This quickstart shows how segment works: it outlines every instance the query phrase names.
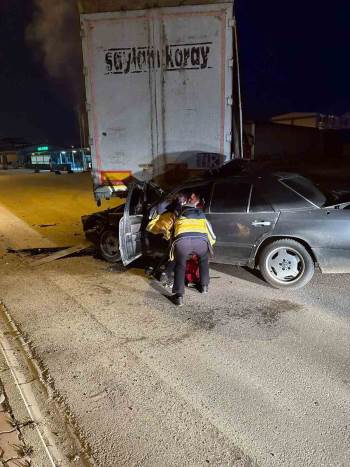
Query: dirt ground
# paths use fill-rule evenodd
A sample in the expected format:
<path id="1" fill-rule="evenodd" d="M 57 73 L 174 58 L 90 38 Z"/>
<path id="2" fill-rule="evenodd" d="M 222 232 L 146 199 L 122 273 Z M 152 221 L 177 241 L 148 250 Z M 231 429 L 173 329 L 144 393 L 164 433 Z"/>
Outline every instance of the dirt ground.
<path id="1" fill-rule="evenodd" d="M 91 175 L 87 173 L 66 174 L 58 175 L 49 172 L 35 173 L 31 171 L 0 171 L 0 203 L 34 229 L 53 242 L 58 246 L 68 246 L 79 244 L 84 238 L 80 219 L 83 215 L 116 206 L 120 202 L 117 198 L 103 204 L 102 207 L 98 208 L 93 197 Z"/>

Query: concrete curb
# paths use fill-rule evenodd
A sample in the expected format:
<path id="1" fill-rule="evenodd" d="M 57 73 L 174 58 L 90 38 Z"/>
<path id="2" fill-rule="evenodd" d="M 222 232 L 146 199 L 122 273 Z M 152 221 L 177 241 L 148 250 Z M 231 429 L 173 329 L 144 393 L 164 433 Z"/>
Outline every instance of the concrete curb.
<path id="1" fill-rule="evenodd" d="M 30 455 L 33 449 L 25 443 L 18 423 L 13 416 L 12 411 L 2 384 L 0 381 L 0 460 L 0 466 L 5 467 L 27 467 L 31 465 L 31 459 Z"/>

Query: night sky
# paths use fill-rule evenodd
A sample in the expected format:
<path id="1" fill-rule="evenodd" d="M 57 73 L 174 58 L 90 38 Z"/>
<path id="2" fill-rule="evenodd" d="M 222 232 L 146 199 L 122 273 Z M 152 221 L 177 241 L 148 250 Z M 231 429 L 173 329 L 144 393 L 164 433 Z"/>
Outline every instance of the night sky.
<path id="1" fill-rule="evenodd" d="M 244 117 L 262 119 L 281 113 L 293 111 L 311 111 L 340 114 L 350 111 L 350 0 L 335 0 L 331 3 L 312 0 L 294 1 L 270 0 L 235 0 L 239 30 L 239 44 Z M 28 41 L 28 25 L 33 22 L 34 1 L 38 4 L 64 3 L 69 0 L 0 0 L 0 137 L 24 137 L 33 142 L 48 142 L 61 145 L 79 144 L 79 135 L 75 108 L 78 101 L 76 89 L 77 81 L 70 72 L 69 65 L 62 66 L 61 73 L 48 73 L 38 44 Z M 76 40 L 71 23 L 68 31 L 64 31 L 64 37 L 74 45 Z M 57 50 L 61 39 L 58 35 Z M 47 29 L 54 32 L 54 26 Z M 57 39 L 52 32 L 52 39 Z"/>

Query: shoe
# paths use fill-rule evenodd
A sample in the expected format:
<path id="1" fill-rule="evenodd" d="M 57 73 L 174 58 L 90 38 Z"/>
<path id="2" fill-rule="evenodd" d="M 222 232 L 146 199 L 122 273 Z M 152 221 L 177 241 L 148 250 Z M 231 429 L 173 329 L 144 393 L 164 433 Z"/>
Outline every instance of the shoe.
<path id="1" fill-rule="evenodd" d="M 167 274 L 164 272 L 163 271 L 160 275 L 159 280 L 160 283 L 165 286 L 169 280 Z"/>
<path id="2" fill-rule="evenodd" d="M 159 281 L 163 287 L 170 288 L 172 289 L 173 287 L 173 280 L 170 278 L 168 276 L 164 271 L 163 274 L 162 272 L 159 278 Z"/>
<path id="3" fill-rule="evenodd" d="M 208 289 L 208 285 L 202 285 L 200 291 L 202 294 L 208 294 L 209 290 Z"/>
<path id="4" fill-rule="evenodd" d="M 184 304 L 183 295 L 175 294 L 174 298 L 173 299 L 174 304 L 177 306 L 183 306 Z"/>

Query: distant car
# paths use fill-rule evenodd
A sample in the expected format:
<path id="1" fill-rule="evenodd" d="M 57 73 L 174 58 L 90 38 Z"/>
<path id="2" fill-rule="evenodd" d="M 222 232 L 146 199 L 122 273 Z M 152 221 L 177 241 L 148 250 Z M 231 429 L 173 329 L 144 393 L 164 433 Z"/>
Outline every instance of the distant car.
<path id="1" fill-rule="evenodd" d="M 125 266 L 142 255 L 142 241 L 145 227 L 150 217 L 161 201 L 180 192 L 194 192 L 199 193 L 204 202 L 204 209 L 217 237 L 213 261 L 219 263 L 246 266 L 253 269 L 257 268 L 268 283 L 277 288 L 297 288 L 306 285 L 311 279 L 317 264 L 323 273 L 343 273 L 350 272 L 350 203 L 329 198 L 308 179 L 298 174 L 277 172 L 273 173 L 242 173 L 238 175 L 229 175 L 221 173 L 184 184 L 164 195 L 153 185 L 136 182 L 129 188 L 125 206 L 112 214 L 115 222 L 101 233 L 108 231 L 111 248 L 108 255 L 103 255 L 107 260 L 114 261 L 121 260 Z M 100 244 L 100 250 L 106 249 Z"/>

